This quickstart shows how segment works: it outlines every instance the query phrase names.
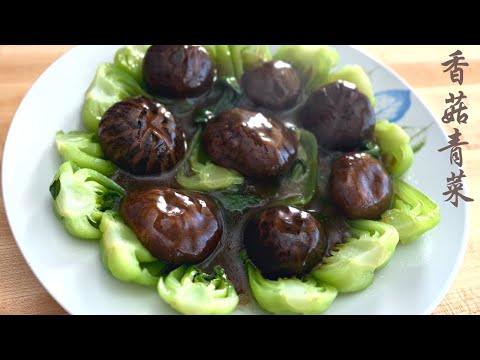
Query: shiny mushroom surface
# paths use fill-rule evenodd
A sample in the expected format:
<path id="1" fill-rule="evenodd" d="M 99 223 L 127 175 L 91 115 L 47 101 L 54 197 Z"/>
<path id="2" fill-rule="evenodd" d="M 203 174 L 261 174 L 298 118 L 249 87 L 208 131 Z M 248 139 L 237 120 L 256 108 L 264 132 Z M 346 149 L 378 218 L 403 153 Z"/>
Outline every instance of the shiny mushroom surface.
<path id="1" fill-rule="evenodd" d="M 375 113 L 368 98 L 363 94 L 357 90 L 354 84 L 340 81 L 322 87 L 313 93 L 309 98 L 299 114 L 299 125 L 304 128 L 314 133 L 320 146 L 330 150 L 351 151 L 363 144 L 373 139 L 375 123 Z"/>
<path id="2" fill-rule="evenodd" d="M 215 68 L 205 48 L 198 45 L 152 45 L 145 54 L 143 72 L 147 87 L 150 93 L 174 99 L 198 97 L 212 88 L 215 76 Z"/>
<path id="3" fill-rule="evenodd" d="M 351 219 L 378 219 L 383 212 L 390 208 L 393 196 L 393 187 L 391 179 L 382 164 L 376 159 L 370 155 L 365 153 L 348 153 L 337 159 L 333 164 L 332 171 L 330 178 L 330 195 L 333 202 L 343 213 L 346 216 Z"/>
<path id="4" fill-rule="evenodd" d="M 171 112 L 159 102 L 143 96 L 131 98 L 115 104 L 105 113 L 100 123 L 98 134 L 106 158 L 114 162 L 119 168 L 135 175 L 157 175 L 170 170 L 184 157 L 186 149 L 186 138 L 184 132 Z"/>
<path id="5" fill-rule="evenodd" d="M 247 97 L 255 104 L 271 110 L 285 110 L 294 106 L 298 99 L 302 89 L 302 83 L 298 72 L 290 65 L 282 61 L 271 61 L 263 64 L 243 74 L 241 83 Z"/>
<path id="6" fill-rule="evenodd" d="M 152 187 L 129 192 L 124 198 L 121 203 L 120 209 L 122 217 L 126 224 L 130 226 L 144 246 L 157 258 L 172 264 L 194 264 L 202 262 L 212 254 L 220 242 L 223 230 L 223 225 L 220 213 L 215 203 L 205 195 L 189 193 L 164 187 Z"/>
<path id="7" fill-rule="evenodd" d="M 266 209 L 257 213 L 249 220 L 244 233 L 244 240 L 248 255 L 251 260 L 261 271 L 264 276 L 273 279 L 284 277 L 299 276 L 304 274 L 321 262 L 327 250 L 327 239 L 322 225 L 310 213 L 291 206 L 283 206 Z"/>
<path id="8" fill-rule="evenodd" d="M 203 133 L 203 145 L 206 152 L 215 163 L 226 168 L 236 170 L 245 175 L 256 177 L 264 177 L 277 176 L 287 171 L 296 158 L 298 142 L 295 132 L 291 129 L 286 127 L 282 122 L 266 117 L 260 113 L 238 108 L 234 108 L 223 112 L 208 122 Z"/>

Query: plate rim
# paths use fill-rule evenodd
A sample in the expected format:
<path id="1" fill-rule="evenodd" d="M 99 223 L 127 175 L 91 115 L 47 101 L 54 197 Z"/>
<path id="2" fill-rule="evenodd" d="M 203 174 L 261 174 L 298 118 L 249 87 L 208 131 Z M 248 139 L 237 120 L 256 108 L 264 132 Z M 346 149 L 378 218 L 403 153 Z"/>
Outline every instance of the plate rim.
<path id="1" fill-rule="evenodd" d="M 470 238 L 470 211 L 471 203 L 465 202 L 464 230 L 465 230 L 463 238 L 461 239 L 462 243 L 453 268 L 436 298 L 425 310 L 421 315 L 433 315 L 433 311 L 435 310 L 445 297 L 449 290 L 452 286 L 454 281 L 458 275 L 464 259 Z M 438 119 L 430 108 L 417 93 L 410 84 L 405 81 L 399 74 L 388 65 L 378 60 L 376 56 L 371 55 L 364 49 L 356 45 L 348 45 L 361 53 L 379 65 L 383 67 L 396 77 L 396 79 L 402 83 L 413 94 L 424 107 L 439 126 L 445 141 L 448 141 L 448 135 Z M 466 182 L 462 182 L 465 190 L 465 194 L 470 194 L 468 183 Z"/>
<path id="2" fill-rule="evenodd" d="M 9 150 L 12 146 L 10 145 L 12 136 L 10 136 L 15 126 L 16 122 L 18 122 L 17 115 L 21 108 L 41 79 L 44 78 L 49 71 L 68 54 L 79 48 L 82 45 L 76 45 L 64 53 L 45 68 L 42 72 L 34 81 L 23 97 L 17 108 L 9 125 L 3 149 L 1 173 L 2 193 L 3 202 L 7 223 L 14 239 L 16 245 L 32 273 L 43 288 L 56 302 L 60 307 L 70 315 L 75 315 L 69 310 L 65 306 L 46 285 L 38 275 L 32 266 L 29 259 L 25 254 L 24 249 L 17 239 L 14 228 L 12 227 L 7 202 L 7 198 L 5 195 L 6 191 L 4 177 L 5 179 L 5 162 L 6 154 L 10 152 Z"/>

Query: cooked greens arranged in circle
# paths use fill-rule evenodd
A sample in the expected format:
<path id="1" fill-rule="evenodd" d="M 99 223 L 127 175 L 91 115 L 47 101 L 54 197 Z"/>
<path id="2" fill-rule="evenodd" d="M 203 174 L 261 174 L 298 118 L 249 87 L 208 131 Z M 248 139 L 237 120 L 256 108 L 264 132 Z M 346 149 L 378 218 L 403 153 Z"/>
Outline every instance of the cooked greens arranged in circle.
<path id="1" fill-rule="evenodd" d="M 100 253 L 99 260 L 113 277 L 123 282 L 156 288 L 161 299 L 175 311 L 185 314 L 230 314 L 239 306 L 255 301 L 265 311 L 275 314 L 322 314 L 328 310 L 338 295 L 363 290 L 372 284 L 376 273 L 392 259 L 397 245 L 411 243 L 440 222 L 439 205 L 400 178 L 413 166 L 414 154 L 410 136 L 397 124 L 374 118 L 376 101 L 370 77 L 361 66 L 352 64 L 338 67 L 339 55 L 334 48 L 324 45 L 282 45 L 273 55 L 268 45 L 133 45 L 119 48 L 111 63 L 100 63 L 85 96 L 81 114 L 85 129 L 66 133 L 60 130 L 55 136 L 56 147 L 63 161 L 50 186 L 54 210 L 68 232 L 77 238 L 99 240 Z"/>

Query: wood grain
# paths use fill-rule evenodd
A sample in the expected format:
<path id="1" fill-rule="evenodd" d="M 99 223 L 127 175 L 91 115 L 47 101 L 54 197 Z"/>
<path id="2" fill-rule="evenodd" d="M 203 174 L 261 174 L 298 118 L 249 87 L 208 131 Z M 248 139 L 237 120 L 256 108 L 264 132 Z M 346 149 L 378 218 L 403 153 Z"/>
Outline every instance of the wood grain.
<path id="1" fill-rule="evenodd" d="M 480 195 L 478 191 L 480 182 L 480 46 L 446 45 L 444 46 L 362 46 L 366 51 L 389 66 L 405 79 L 432 110 L 439 120 L 445 108 L 444 99 L 453 88 L 447 74 L 443 73 L 439 63 L 448 59 L 448 55 L 458 49 L 462 50 L 470 66 L 465 68 L 463 90 L 468 96 L 469 122 L 465 132 L 470 143 L 464 154 L 464 167 L 470 194 L 476 200 L 470 207 L 472 220 L 480 218 Z M 3 197 L 0 193 L 0 314 L 67 314 L 44 289 L 33 274 L 16 245 L 8 225 L 3 204 Z M 54 61 L 73 46 L 0 46 L 0 138 L 1 144 L 0 157 L 3 158 L 3 150 L 8 128 L 17 108 L 25 94 L 41 73 Z M 471 223 L 468 248 L 460 271 L 448 293 L 433 314 L 480 314 L 480 228 Z M 444 126 L 450 134 L 451 128 Z"/>

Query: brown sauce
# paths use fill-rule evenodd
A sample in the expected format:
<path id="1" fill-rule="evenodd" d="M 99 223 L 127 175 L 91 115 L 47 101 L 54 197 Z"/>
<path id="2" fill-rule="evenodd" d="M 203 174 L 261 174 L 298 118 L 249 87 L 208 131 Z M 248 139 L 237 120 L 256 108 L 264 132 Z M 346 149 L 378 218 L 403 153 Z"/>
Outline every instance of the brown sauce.
<path id="1" fill-rule="evenodd" d="M 244 190 L 260 196 L 266 200 L 264 205 L 242 212 L 229 212 L 222 209 L 222 219 L 224 223 L 224 230 L 220 244 L 211 256 L 198 267 L 211 271 L 214 266 L 219 265 L 223 267 L 228 277 L 232 281 L 239 296 L 241 305 L 248 303 L 252 297 L 245 268 L 239 255 L 240 251 L 244 248 L 243 239 L 243 229 L 251 213 L 268 206 L 273 198 L 286 197 L 285 190 L 278 187 L 278 181 L 274 178 L 261 180 L 246 177 L 244 185 Z M 348 227 L 345 221 L 329 203 L 327 186 L 330 172 L 332 153 L 319 148 L 318 184 L 316 193 L 311 202 L 303 208 L 309 211 L 321 215 L 327 236 L 328 244 L 327 254 L 348 235 Z M 177 172 L 185 160 L 184 158 L 170 172 L 157 176 L 135 176 L 120 170 L 113 176 L 114 180 L 128 191 L 148 186 L 164 186 L 176 189 L 182 189 L 175 179 Z M 184 130 L 189 142 L 198 128 L 193 123 L 193 117 L 197 111 L 216 101 L 210 93 L 203 97 L 190 102 L 194 105 L 189 110 L 166 106 L 173 114 Z M 302 96 L 296 107 L 287 111 L 275 112 L 257 107 L 243 96 L 235 106 L 247 109 L 262 112 L 265 116 L 274 118 L 285 123 L 288 127 L 296 127 L 298 113 L 306 99 Z M 190 155 L 187 149 L 186 159 Z"/>

